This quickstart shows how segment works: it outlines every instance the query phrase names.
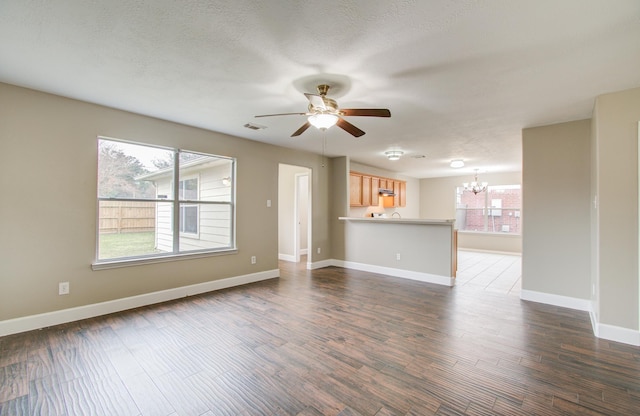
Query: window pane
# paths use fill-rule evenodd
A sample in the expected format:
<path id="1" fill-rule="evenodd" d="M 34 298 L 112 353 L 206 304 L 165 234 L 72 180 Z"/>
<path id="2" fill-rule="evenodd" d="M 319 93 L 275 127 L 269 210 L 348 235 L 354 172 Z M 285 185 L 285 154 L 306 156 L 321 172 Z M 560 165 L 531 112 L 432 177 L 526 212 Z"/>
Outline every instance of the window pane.
<path id="1" fill-rule="evenodd" d="M 180 252 L 195 250 L 227 248 L 231 247 L 232 239 L 232 232 L 231 204 L 191 204 L 185 205 L 181 204 L 181 212 L 186 210 L 187 218 L 193 218 L 194 215 L 196 220 L 185 220 L 185 227 L 196 224 L 197 228 L 192 235 L 188 234 L 180 234 Z"/>
<path id="2" fill-rule="evenodd" d="M 488 231 L 502 233 L 520 233 L 520 226 L 521 190 L 519 185 L 506 185 L 504 186 L 490 186 L 487 192 L 490 206 L 488 212 Z"/>
<path id="3" fill-rule="evenodd" d="M 485 192 L 475 194 L 469 191 L 465 191 L 463 187 L 458 187 L 457 190 L 456 223 L 459 230 L 470 231 L 485 231 Z"/>
<path id="4" fill-rule="evenodd" d="M 98 197 L 103 198 L 160 199 L 166 198 L 171 200 L 171 181 L 173 169 L 173 152 L 165 149 L 104 139 L 98 139 Z M 160 189 L 157 185 L 157 179 L 165 176 L 169 179 L 168 188 Z"/>
<path id="5" fill-rule="evenodd" d="M 163 220 L 162 212 L 168 212 L 170 223 L 171 211 L 171 204 L 167 203 L 128 201 L 99 201 L 98 246 L 98 260 L 158 254 L 172 250 L 172 238 L 169 234 L 169 247 L 161 247 L 159 243 L 163 236 L 156 232 L 158 222 Z"/>
<path id="6" fill-rule="evenodd" d="M 193 153 L 180 152 L 180 169 L 179 173 L 181 185 L 180 200 L 193 200 L 219 202 L 231 202 L 232 194 L 232 185 L 233 161 L 229 159 Z"/>
<path id="7" fill-rule="evenodd" d="M 189 179 L 181 180 L 179 184 L 180 188 L 179 189 L 179 200 L 198 200 L 198 179 L 196 178 Z"/>
<path id="8" fill-rule="evenodd" d="M 198 234 L 198 206 L 190 205 L 186 206 L 182 205 L 180 209 L 180 232 L 183 233 Z"/>

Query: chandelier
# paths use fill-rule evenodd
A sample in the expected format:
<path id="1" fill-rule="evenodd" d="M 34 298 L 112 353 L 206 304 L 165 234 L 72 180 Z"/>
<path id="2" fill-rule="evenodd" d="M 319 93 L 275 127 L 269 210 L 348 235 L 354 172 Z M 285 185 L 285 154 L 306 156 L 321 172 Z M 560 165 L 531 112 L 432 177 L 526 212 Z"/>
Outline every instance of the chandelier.
<path id="1" fill-rule="evenodd" d="M 464 190 L 466 191 L 470 191 L 477 195 L 477 194 L 482 192 L 486 190 L 488 185 L 488 182 L 484 182 L 480 183 L 478 181 L 478 169 L 475 169 L 475 175 L 474 179 L 475 180 L 470 183 L 463 183 Z"/>

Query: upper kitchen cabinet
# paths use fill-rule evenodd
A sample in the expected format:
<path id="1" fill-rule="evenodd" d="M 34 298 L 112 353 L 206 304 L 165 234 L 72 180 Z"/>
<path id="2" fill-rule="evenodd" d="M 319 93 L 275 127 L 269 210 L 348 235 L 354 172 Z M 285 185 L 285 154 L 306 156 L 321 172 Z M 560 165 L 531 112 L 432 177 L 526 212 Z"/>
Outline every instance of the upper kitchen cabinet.
<path id="1" fill-rule="evenodd" d="M 350 206 L 363 206 L 363 176 L 352 172 L 350 172 L 350 182 L 349 186 L 350 202 Z"/>
<path id="2" fill-rule="evenodd" d="M 383 207 L 402 207 L 406 206 L 406 182 L 401 180 L 379 177 L 352 171 L 350 173 L 350 206 L 377 206 L 379 203 L 379 189 L 392 190 L 395 196 L 383 197 Z"/>

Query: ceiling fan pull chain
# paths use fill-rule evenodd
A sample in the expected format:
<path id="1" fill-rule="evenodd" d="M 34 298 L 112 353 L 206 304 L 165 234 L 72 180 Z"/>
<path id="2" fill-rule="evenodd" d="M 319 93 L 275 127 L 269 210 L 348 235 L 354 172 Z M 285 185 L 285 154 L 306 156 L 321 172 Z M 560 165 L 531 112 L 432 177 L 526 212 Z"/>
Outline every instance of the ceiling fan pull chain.
<path id="1" fill-rule="evenodd" d="M 326 142 L 326 130 L 322 132 L 323 139 L 322 140 L 322 160 L 321 167 L 324 168 L 325 168 L 325 160 Z"/>

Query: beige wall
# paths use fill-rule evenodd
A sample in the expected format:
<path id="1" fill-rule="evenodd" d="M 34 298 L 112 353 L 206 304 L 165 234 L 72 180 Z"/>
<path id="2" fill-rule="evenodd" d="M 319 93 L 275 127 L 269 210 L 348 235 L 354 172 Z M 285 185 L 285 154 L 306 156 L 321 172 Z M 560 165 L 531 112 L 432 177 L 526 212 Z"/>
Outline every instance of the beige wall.
<path id="1" fill-rule="evenodd" d="M 0 83 L 0 184 L 3 190 L 3 202 L 0 206 L 1 229 L 0 238 L 0 321 L 231 277 L 277 269 L 278 265 L 277 217 L 278 163 L 310 167 L 313 171 L 313 247 L 322 247 L 322 254 L 312 253 L 314 262 L 331 258 L 328 194 L 330 175 L 321 156 L 251 141 Z M 90 268 L 95 255 L 97 144 L 97 135 L 235 157 L 238 161 L 237 178 L 237 254 L 95 271 Z M 58 296 L 58 284 L 69 280 L 71 293 L 66 296 Z M 250 256 L 257 256 L 257 264 L 250 265 Z M 267 209 L 266 200 L 272 200 L 272 207 Z"/>
<path id="2" fill-rule="evenodd" d="M 341 217 L 348 216 L 349 204 L 349 180 L 350 162 L 347 157 L 337 157 L 330 159 L 329 166 L 332 174 L 331 179 L 332 188 L 331 188 L 328 200 L 330 207 L 330 218 L 332 242 L 331 247 L 331 251 L 334 259 L 345 260 L 345 223 L 337 218 Z"/>
<path id="3" fill-rule="evenodd" d="M 594 246 L 595 266 L 593 281 L 596 293 L 593 298 L 598 307 L 598 323 L 636 330 L 639 328 L 638 211 L 638 123 L 640 119 L 640 88 L 604 95 L 597 98 L 593 116 L 595 132 L 593 136 L 596 155 L 594 159 L 596 164 L 595 183 L 592 189 L 598 201 L 598 207 L 593 209 L 594 222 L 592 226 L 596 229 L 598 240 Z"/>
<path id="4" fill-rule="evenodd" d="M 523 232 L 522 289 L 532 291 L 586 300 L 590 298 L 590 156 L 590 119 L 523 130 Z"/>
<path id="5" fill-rule="evenodd" d="M 419 214 L 421 219 L 450 219 L 455 218 L 456 209 L 455 202 L 455 189 L 463 183 L 472 181 L 474 173 L 470 172 L 464 175 L 447 177 L 420 179 L 420 209 Z M 508 235 L 489 233 L 460 232 L 458 236 L 458 247 L 462 249 L 481 250 L 501 252 L 522 253 L 522 236 Z M 508 172 L 506 173 L 488 173 L 479 175 L 479 181 L 487 181 L 491 185 L 506 185 L 521 184 L 521 172 Z M 523 209 L 522 216 L 526 215 Z"/>

